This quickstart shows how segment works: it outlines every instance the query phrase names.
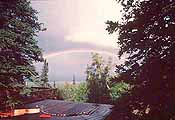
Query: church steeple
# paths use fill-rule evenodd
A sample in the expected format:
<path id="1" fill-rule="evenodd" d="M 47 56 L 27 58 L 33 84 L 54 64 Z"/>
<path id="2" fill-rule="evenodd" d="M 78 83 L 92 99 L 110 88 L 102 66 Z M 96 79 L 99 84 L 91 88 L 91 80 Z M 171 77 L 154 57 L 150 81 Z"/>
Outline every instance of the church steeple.
<path id="1" fill-rule="evenodd" d="M 75 75 L 73 75 L 73 85 L 75 85 L 76 84 L 75 79 Z"/>
<path id="2" fill-rule="evenodd" d="M 56 84 L 54 80 L 53 87 L 56 88 Z"/>

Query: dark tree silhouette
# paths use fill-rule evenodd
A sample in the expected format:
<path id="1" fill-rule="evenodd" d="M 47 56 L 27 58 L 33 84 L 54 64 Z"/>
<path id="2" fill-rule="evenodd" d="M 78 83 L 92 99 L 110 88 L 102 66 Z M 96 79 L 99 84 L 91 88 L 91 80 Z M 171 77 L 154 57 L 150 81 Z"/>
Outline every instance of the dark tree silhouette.
<path id="1" fill-rule="evenodd" d="M 120 74 L 118 78 L 114 79 L 117 81 L 123 80 L 128 83 L 134 86 L 130 93 L 124 95 L 121 99 L 116 102 L 116 107 L 113 114 L 111 118 L 115 119 L 117 115 L 121 117 L 122 120 L 128 119 L 129 120 L 171 120 L 175 119 L 175 66 L 175 13 L 175 0 L 146 0 L 142 1 L 138 0 L 119 0 L 123 7 L 123 16 L 121 22 L 117 22 L 107 21 L 108 26 L 107 29 L 109 33 L 119 32 L 119 36 L 118 43 L 120 46 L 119 57 L 125 54 L 129 55 L 128 56 L 127 61 L 123 65 L 117 66 L 117 72 Z"/>
<path id="2" fill-rule="evenodd" d="M 44 83 L 42 83 L 44 87 L 47 87 L 48 85 L 48 80 L 49 82 L 48 77 L 48 61 L 47 63 L 46 59 L 44 59 L 44 63 L 41 75 L 40 78 L 41 76 L 41 81 Z"/>
<path id="3" fill-rule="evenodd" d="M 109 59 L 108 64 L 105 65 L 105 61 L 103 59 L 99 54 L 95 53 L 93 54 L 92 55 L 92 60 L 91 64 L 87 66 L 86 73 L 87 74 L 86 79 L 87 84 L 88 98 L 88 102 L 97 103 L 107 103 L 105 102 L 110 100 L 104 100 L 110 98 L 108 85 L 109 83 L 110 77 L 111 63 L 112 63 L 111 59 Z"/>
<path id="4" fill-rule="evenodd" d="M 37 13 L 31 6 L 29 1 L 27 0 L 1 0 L 0 3 L 0 88 L 4 90 L 3 91 L 1 90 L 0 94 L 6 94 L 7 98 L 12 98 L 12 92 L 6 92 L 9 91 L 13 91 L 17 90 L 22 87 L 23 82 L 25 78 L 31 77 L 32 75 L 36 75 L 36 73 L 33 65 L 33 61 L 42 61 L 42 57 L 41 50 L 38 46 L 37 44 L 37 40 L 35 39 L 36 33 L 40 31 L 41 29 L 41 25 L 42 24 L 38 23 L 38 19 L 36 15 Z M 6 99 L 1 102 L 0 103 L 0 107 L 5 102 L 7 102 L 7 99 Z M 3 93 L 5 89 L 6 93 Z"/>

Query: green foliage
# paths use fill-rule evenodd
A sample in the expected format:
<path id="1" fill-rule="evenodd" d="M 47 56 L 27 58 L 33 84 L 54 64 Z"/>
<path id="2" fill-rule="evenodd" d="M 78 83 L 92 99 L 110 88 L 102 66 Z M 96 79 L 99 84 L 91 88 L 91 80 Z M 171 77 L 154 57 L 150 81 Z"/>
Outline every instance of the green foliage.
<path id="1" fill-rule="evenodd" d="M 44 63 L 42 71 L 40 78 L 43 83 L 44 86 L 47 87 L 48 81 L 48 63 L 45 58 Z"/>
<path id="2" fill-rule="evenodd" d="M 6 105 L 8 105 L 8 107 L 13 108 L 17 105 L 20 104 L 20 101 L 15 98 L 11 96 L 7 96 Z"/>
<path id="3" fill-rule="evenodd" d="M 85 83 L 81 83 L 77 85 L 76 84 L 75 92 L 74 101 L 81 102 L 86 102 L 87 100 L 87 84 Z"/>
<path id="4" fill-rule="evenodd" d="M 10 89 L 17 89 L 19 90 L 17 86 L 24 83 L 24 78 L 28 78 L 32 76 L 37 74 L 33 65 L 33 61 L 37 62 L 38 61 L 42 61 L 42 53 L 40 48 L 38 47 L 36 37 L 36 33 L 40 31 L 41 29 L 41 25 L 38 21 L 38 19 L 36 15 L 38 13 L 31 6 L 29 1 L 27 0 L 1 0 L 0 3 L 0 69 L 0 87 L 7 90 Z"/>
<path id="5" fill-rule="evenodd" d="M 86 77 L 88 93 L 88 102 L 94 102 L 96 103 L 103 102 L 101 98 L 102 97 L 110 96 L 109 93 L 109 88 L 108 86 L 110 77 L 111 63 L 112 62 L 110 58 L 107 64 L 105 64 L 105 62 L 101 56 L 98 55 L 100 54 L 94 53 L 96 54 L 92 54 L 92 61 L 91 65 L 88 65 L 86 71 L 87 77 Z"/>
<path id="6" fill-rule="evenodd" d="M 24 86 L 23 90 L 21 90 L 20 94 L 23 95 L 31 95 L 32 89 L 33 88 L 25 87 Z"/>
<path id="7" fill-rule="evenodd" d="M 1 21 L 0 28 L 0 41 L 1 39 L 0 46 L 0 60 L 1 58 L 0 67 L 0 73 L 1 83 L 4 84 L 9 87 L 13 87 L 12 86 L 8 86 L 8 83 L 13 82 L 18 82 L 16 83 L 22 82 L 23 78 L 24 77 L 28 77 L 35 74 L 35 72 L 32 63 L 34 61 L 42 61 L 41 50 L 37 45 L 37 41 L 34 38 L 36 32 L 37 32 L 41 29 L 40 25 L 37 21 L 36 13 L 38 13 L 33 9 L 31 8 L 30 4 L 31 3 L 26 0 L 20 0 L 6 1 L 4 0 L 0 2 L 0 10 L 1 16 L 0 23 Z"/>
<path id="8" fill-rule="evenodd" d="M 116 0 L 122 3 L 123 7 L 123 16 L 121 22 L 116 22 L 108 21 L 107 23 L 108 25 L 107 30 L 111 33 L 118 31 L 119 35 L 118 43 L 120 46 L 119 57 L 126 54 L 128 55 L 127 60 L 123 65 L 119 65 L 116 70 L 119 75 L 116 81 L 121 80 L 134 86 L 130 94 L 119 101 L 118 102 L 116 107 L 119 109 L 125 109 L 122 114 L 123 116 L 123 120 L 127 119 L 130 120 L 163 120 L 174 119 L 175 113 L 175 105 L 174 103 L 175 99 L 174 95 L 175 87 L 174 81 L 175 77 L 174 71 L 175 61 L 175 34 L 174 30 L 175 26 L 175 1 L 171 0 Z"/>
<path id="9" fill-rule="evenodd" d="M 122 94 L 128 92 L 130 88 L 129 84 L 127 84 L 123 82 L 118 82 L 120 83 L 116 83 L 111 87 L 110 91 L 111 90 L 110 94 L 113 101 L 117 100 L 118 98 L 122 96 Z"/>
<path id="10" fill-rule="evenodd" d="M 82 102 L 87 102 L 88 100 L 88 94 L 87 87 L 87 83 L 85 82 L 86 83 L 82 83 L 74 85 L 67 83 L 64 84 L 64 86 L 59 86 L 58 91 L 58 95 L 61 95 L 62 98 L 67 101 Z M 113 101 L 117 100 L 118 98 L 122 96 L 122 94 L 127 92 L 129 91 L 131 87 L 127 84 L 123 82 L 121 82 L 113 84 L 111 88 L 110 89 L 110 95 Z"/>
<path id="11" fill-rule="evenodd" d="M 58 89 L 59 93 L 63 99 L 67 101 L 82 102 L 86 102 L 87 100 L 87 88 L 86 83 L 82 83 L 74 85 L 67 83 L 66 82 L 62 88 L 61 85 Z"/>
<path id="12" fill-rule="evenodd" d="M 61 86 L 58 88 L 61 94 L 61 96 L 64 100 L 69 101 L 74 101 L 75 92 L 75 88 L 72 84 L 66 83 L 62 86 Z"/>

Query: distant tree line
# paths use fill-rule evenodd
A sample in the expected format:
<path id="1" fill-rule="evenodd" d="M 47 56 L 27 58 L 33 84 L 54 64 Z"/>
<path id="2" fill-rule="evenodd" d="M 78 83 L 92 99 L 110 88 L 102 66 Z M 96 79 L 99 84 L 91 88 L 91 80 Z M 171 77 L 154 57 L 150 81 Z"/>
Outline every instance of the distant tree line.
<path id="1" fill-rule="evenodd" d="M 111 80 L 113 79 L 111 72 L 113 71 L 111 70 L 112 64 L 112 60 L 113 59 L 109 58 L 107 64 L 104 60 L 100 55 L 96 53 L 92 53 L 92 58 L 91 63 L 87 66 L 86 71 L 86 81 L 82 83 L 78 84 L 74 84 L 66 83 L 64 85 L 58 86 L 58 93 L 64 100 L 71 101 L 82 102 L 101 103 L 108 103 L 112 104 L 112 102 L 119 98 L 120 98 L 123 93 L 128 92 L 129 88 L 130 88 L 129 84 L 123 83 L 125 82 L 114 83 L 113 84 Z"/>

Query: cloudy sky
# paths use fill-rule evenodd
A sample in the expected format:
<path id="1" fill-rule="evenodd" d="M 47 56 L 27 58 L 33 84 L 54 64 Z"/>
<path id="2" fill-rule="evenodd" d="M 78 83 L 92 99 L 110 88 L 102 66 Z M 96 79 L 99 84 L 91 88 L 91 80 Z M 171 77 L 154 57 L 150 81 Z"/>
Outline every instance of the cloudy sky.
<path id="1" fill-rule="evenodd" d="M 60 83 L 67 81 L 67 82 L 72 81 L 73 73 L 75 76 L 77 81 L 85 81 L 85 72 L 87 64 L 89 64 L 91 60 L 91 52 L 96 52 L 100 54 L 105 58 L 109 57 L 109 56 L 113 58 L 115 64 L 119 64 L 122 60 L 118 61 L 117 55 L 118 47 L 116 43 L 117 41 L 117 34 L 111 35 L 105 30 L 106 26 L 105 22 L 108 20 L 112 20 L 115 21 L 120 20 L 121 15 L 120 11 L 121 7 L 117 3 L 115 0 L 33 0 L 32 3 L 33 8 L 39 12 L 38 17 L 39 17 L 39 21 L 44 23 L 44 25 L 47 29 L 47 31 L 39 33 L 39 46 L 43 49 L 44 57 L 48 60 L 49 66 L 49 78 L 50 82 L 56 81 Z M 41 64 L 37 64 L 38 69 L 41 70 Z"/>

